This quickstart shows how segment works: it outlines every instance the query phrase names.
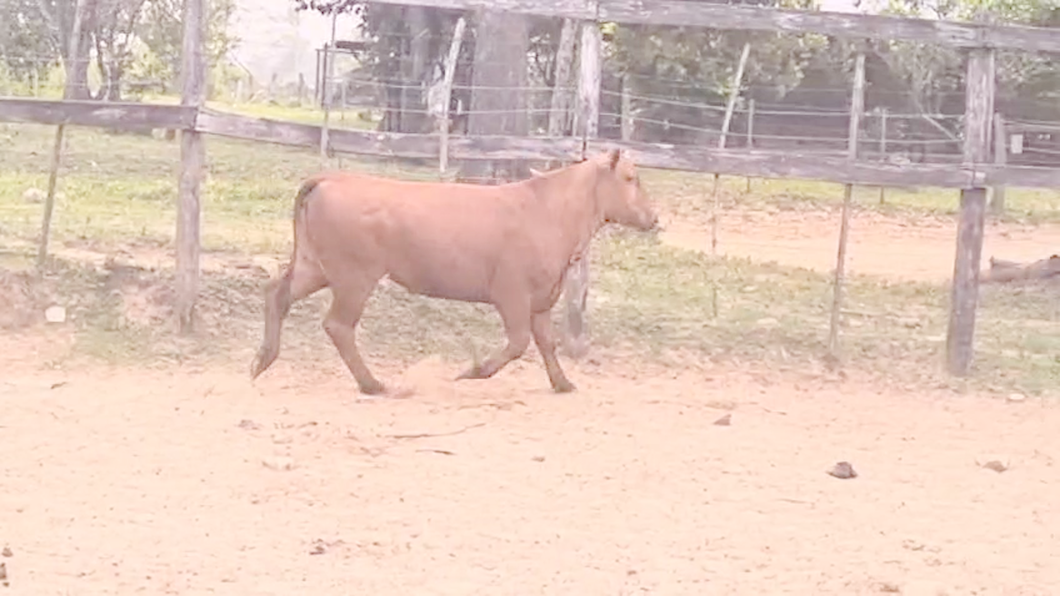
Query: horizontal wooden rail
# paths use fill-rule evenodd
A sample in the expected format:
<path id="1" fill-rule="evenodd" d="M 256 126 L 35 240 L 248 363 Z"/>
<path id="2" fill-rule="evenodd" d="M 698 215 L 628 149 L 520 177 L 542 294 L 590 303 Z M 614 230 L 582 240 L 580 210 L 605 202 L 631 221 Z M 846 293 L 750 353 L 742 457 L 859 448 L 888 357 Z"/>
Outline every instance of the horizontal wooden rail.
<path id="1" fill-rule="evenodd" d="M 676 0 L 601 0 L 600 19 L 615 22 L 712 28 L 716 29 L 776 31 L 790 33 L 814 33 L 850 38 L 916 41 L 958 47 L 987 47 L 1039 52 L 1060 53 L 1060 30 L 1047 28 L 1009 25 L 996 25 L 866 14 L 797 10 Z"/>
<path id="2" fill-rule="evenodd" d="M 1017 187 L 1060 188 L 1060 169 L 986 164 L 899 164 L 868 160 L 850 161 L 840 153 L 777 151 L 709 148 L 699 146 L 595 140 L 589 142 L 590 152 L 616 147 L 630 151 L 636 162 L 645 167 L 760 178 L 795 178 L 874 186 L 923 186 L 966 188 L 1003 185 Z M 60 123 L 126 129 L 161 128 L 189 129 L 230 138 L 308 148 L 319 148 L 321 126 L 260 118 L 206 109 L 197 112 L 193 108 L 146 104 L 0 98 L 0 121 L 55 125 Z M 567 162 L 579 159 L 582 140 L 573 138 L 509 137 L 496 136 L 476 137 L 450 137 L 450 155 L 457 159 L 519 159 Z M 436 135 L 391 133 L 329 128 L 329 150 L 338 153 L 391 157 L 433 159 L 439 155 L 439 140 Z"/>
<path id="3" fill-rule="evenodd" d="M 53 125 L 71 125 L 116 128 L 126 130 L 144 128 L 188 129 L 194 126 L 195 108 L 181 106 L 122 102 L 116 103 L 82 100 L 50 100 L 15 98 L 0 98 L 0 122 L 17 122 Z"/>
<path id="4" fill-rule="evenodd" d="M 643 24 L 700 27 L 716 29 L 776 31 L 788 33 L 812 33 L 857 39 L 905 40 L 957 47 L 984 47 L 1032 52 L 1060 53 L 1060 30 L 1053 28 L 948 21 L 918 18 L 823 11 L 796 10 L 681 0 L 599 0 L 599 21 L 626 24 Z M 585 0 L 368 0 L 377 4 L 412 5 L 461 10 L 485 9 L 549 17 L 591 20 L 598 18 Z"/>

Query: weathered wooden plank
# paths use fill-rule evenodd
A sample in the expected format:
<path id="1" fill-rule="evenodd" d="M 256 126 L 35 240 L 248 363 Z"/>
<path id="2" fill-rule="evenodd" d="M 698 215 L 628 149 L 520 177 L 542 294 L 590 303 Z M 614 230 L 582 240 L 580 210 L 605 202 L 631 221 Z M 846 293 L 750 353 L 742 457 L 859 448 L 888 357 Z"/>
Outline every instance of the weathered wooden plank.
<path id="1" fill-rule="evenodd" d="M 451 152 L 461 159 L 510 160 L 552 160 L 562 162 L 574 162 L 580 158 L 582 145 L 581 139 L 567 137 L 554 139 L 544 138 L 495 137 L 462 137 L 451 140 Z"/>
<path id="2" fill-rule="evenodd" d="M 181 135 L 181 164 L 179 178 L 179 195 L 176 228 L 176 311 L 180 333 L 187 334 L 194 331 L 195 311 L 199 289 L 201 237 L 201 189 L 205 165 L 205 149 L 203 135 L 194 129 L 183 131 Z M 206 65 L 204 42 L 206 25 L 205 0 L 184 0 L 183 16 L 182 67 L 182 107 L 197 111 L 205 102 L 206 89 L 205 78 Z"/>
<path id="3" fill-rule="evenodd" d="M 1054 254 L 1049 257 L 1028 264 L 990 259 L 990 267 L 979 275 L 981 283 L 1035 280 L 1054 278 L 1060 278 L 1060 255 Z"/>
<path id="4" fill-rule="evenodd" d="M 369 3 L 399 5 L 424 6 L 456 10 L 479 10 L 486 9 L 520 14 L 566 18 L 581 20 L 591 20 L 596 18 L 596 11 L 584 2 L 568 0 L 369 0 Z"/>
<path id="5" fill-rule="evenodd" d="M 662 144 L 626 143 L 615 141 L 598 141 L 590 143 L 591 151 L 603 151 L 611 147 L 619 147 L 629 150 L 639 166 L 663 169 L 695 171 L 756 178 L 798 178 L 872 186 L 902 186 L 917 185 L 956 188 L 970 187 L 978 179 L 986 179 L 982 171 L 955 165 L 899 164 L 863 161 L 851 162 L 841 154 L 830 155 L 764 151 L 724 150 Z"/>
<path id="6" fill-rule="evenodd" d="M 461 137 L 449 138 L 448 156 L 459 159 L 504 160 L 522 159 L 531 160 L 553 159 L 559 161 L 575 161 L 580 153 L 581 141 L 573 138 L 493 137 Z M 315 125 L 259 118 L 203 109 L 199 115 L 195 129 L 205 133 L 232 138 L 303 147 L 319 147 L 321 128 Z M 425 134 L 387 133 L 345 129 L 331 129 L 329 143 L 332 152 L 337 153 L 410 158 L 436 158 L 440 149 L 438 135 Z"/>
<path id="7" fill-rule="evenodd" d="M 369 0 L 376 3 L 427 6 L 459 10 L 490 9 L 532 15 L 633 24 L 648 24 L 714 28 L 721 29 L 779 31 L 793 33 L 816 33 L 850 38 L 891 39 L 925 42 L 958 47 L 988 47 L 1036 52 L 1060 53 L 1060 36 L 1051 28 L 946 21 L 892 16 L 740 6 L 681 0 L 601 0 L 598 14 L 589 4 L 567 0 Z"/>
<path id="8" fill-rule="evenodd" d="M 1014 122 L 1006 122 L 1005 126 L 1007 133 L 1025 133 L 1029 132 L 1044 133 L 1060 133 L 1060 124 L 1042 123 Z"/>
<path id="9" fill-rule="evenodd" d="M 601 62 L 602 34 L 599 26 L 593 19 L 582 23 L 581 27 L 577 117 L 578 127 L 575 133 L 581 136 L 583 158 L 589 141 L 598 135 L 599 105 L 602 67 Z M 567 270 L 563 289 L 565 305 L 563 335 L 563 345 L 568 355 L 574 358 L 581 358 L 589 351 L 590 333 L 586 314 L 590 272 L 590 247 L 586 246 Z M 595 13 L 598 6 L 598 0 L 588 0 L 585 5 L 592 5 Z"/>
<path id="10" fill-rule="evenodd" d="M 747 177 L 812 179 L 840 183 L 898 187 L 919 185 L 961 189 L 978 185 L 1035 188 L 1060 188 L 1060 169 L 980 163 L 973 166 L 954 164 L 899 164 L 875 161 L 875 152 L 852 164 L 840 153 L 721 150 L 700 147 L 601 140 L 589 140 L 589 154 L 613 147 L 628 149 L 642 167 L 714 173 Z M 313 148 L 319 147 L 320 126 L 272 120 L 202 109 L 196 121 L 194 107 L 144 104 L 111 104 L 96 102 L 0 98 L 0 121 L 58 125 L 62 123 L 89 126 L 190 129 L 225 137 Z M 511 159 L 575 161 L 581 156 L 581 138 L 453 137 L 450 142 L 450 156 L 461 159 Z M 334 128 L 331 141 L 332 150 L 338 153 L 433 159 L 438 155 L 438 138 L 434 135 L 384 133 Z"/>
<path id="11" fill-rule="evenodd" d="M 717 29 L 777 31 L 791 33 L 816 33 L 850 38 L 891 39 L 925 42 L 958 47 L 989 47 L 1037 52 L 1060 53 L 1060 37 L 1056 29 L 1007 25 L 994 25 L 888 16 L 818 11 L 808 11 L 673 0 L 601 0 L 600 20 L 613 22 L 712 28 Z"/>
<path id="12" fill-rule="evenodd" d="M 958 164 L 898 164 L 874 161 L 874 157 L 852 163 L 839 152 L 833 154 L 704 149 L 699 147 L 600 140 L 589 140 L 589 154 L 615 147 L 627 149 L 642 167 L 705 172 L 727 175 L 772 178 L 796 178 L 879 186 L 931 186 L 960 189 L 979 184 L 1053 188 L 1060 187 L 1060 170 L 1013 165 L 1002 168 L 987 164 L 965 167 Z M 501 137 L 476 137 L 456 136 L 449 140 L 450 157 L 461 159 L 514 160 L 573 162 L 581 157 L 581 138 Z M 318 147 L 320 127 L 308 124 L 270 120 L 203 109 L 198 118 L 196 130 L 225 137 L 303 147 Z M 437 135 L 388 133 L 333 128 L 330 144 L 335 153 L 411 158 L 434 158 L 439 148 Z"/>
<path id="13" fill-rule="evenodd" d="M 121 130 L 151 128 L 166 128 L 179 129 L 192 128 L 196 109 L 184 106 L 131 103 L 116 103 L 80 100 L 56 100 L 21 98 L 0 98 L 0 122 L 31 123 L 50 125 L 71 125 L 113 128 Z"/>
<path id="14" fill-rule="evenodd" d="M 1049 168 L 1029 166 L 1017 166 L 1008 165 L 1004 166 L 982 166 L 978 168 L 985 174 L 985 185 L 997 187 L 1001 186 L 1009 188 L 1019 187 L 1026 188 L 1045 188 L 1060 189 L 1060 168 Z"/>
<path id="15" fill-rule="evenodd" d="M 970 371 L 974 355 L 974 335 L 979 288 L 979 273 L 983 241 L 986 205 L 986 189 L 984 183 L 975 188 L 962 189 L 951 296 L 947 340 L 947 362 L 950 373 L 956 376 L 966 376 Z M 991 124 L 994 107 L 995 81 L 995 58 L 993 50 L 971 50 L 968 59 L 966 81 L 965 140 L 963 152 L 965 164 L 984 163 L 989 159 Z"/>

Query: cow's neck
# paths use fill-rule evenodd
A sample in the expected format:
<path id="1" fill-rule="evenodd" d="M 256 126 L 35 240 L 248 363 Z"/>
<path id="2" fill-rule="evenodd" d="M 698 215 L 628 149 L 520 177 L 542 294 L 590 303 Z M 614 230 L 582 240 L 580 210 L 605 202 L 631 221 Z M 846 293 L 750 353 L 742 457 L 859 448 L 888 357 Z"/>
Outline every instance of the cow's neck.
<path id="1" fill-rule="evenodd" d="M 596 200 L 595 188 L 597 183 L 597 164 L 587 161 L 545 175 L 539 179 L 544 200 L 561 233 L 561 248 L 571 261 L 576 260 L 586 251 L 593 236 L 605 221 Z"/>

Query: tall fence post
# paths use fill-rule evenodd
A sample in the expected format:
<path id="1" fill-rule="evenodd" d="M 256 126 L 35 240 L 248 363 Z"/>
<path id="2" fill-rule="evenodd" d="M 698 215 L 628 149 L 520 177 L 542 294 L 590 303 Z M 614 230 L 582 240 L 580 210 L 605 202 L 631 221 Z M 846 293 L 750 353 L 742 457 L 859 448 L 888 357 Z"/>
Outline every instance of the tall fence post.
<path id="1" fill-rule="evenodd" d="M 181 160 L 176 238 L 176 310 L 180 332 L 186 334 L 193 331 L 200 273 L 200 205 L 202 174 L 205 162 L 205 150 L 202 135 L 192 128 L 181 131 Z M 201 109 L 205 99 L 205 59 L 203 47 L 205 25 L 204 0 L 184 0 L 182 58 L 182 106 Z"/>
<path id="2" fill-rule="evenodd" d="M 974 355 L 974 337 L 987 191 L 978 180 L 973 180 L 971 188 L 962 188 L 947 338 L 947 360 L 949 372 L 956 376 L 966 376 L 970 370 Z M 990 152 L 990 139 L 995 90 L 995 55 L 993 49 L 975 48 L 970 50 L 967 65 L 965 127 L 963 154 L 964 168 L 974 169 L 975 165 L 986 163 Z"/>
<path id="3" fill-rule="evenodd" d="M 439 177 L 444 179 L 448 170 L 449 154 L 449 146 L 450 108 L 452 93 L 452 87 L 466 25 L 466 19 L 462 16 L 456 24 L 444 66 L 443 85 L 440 95 L 441 106 L 439 120 Z"/>
<path id="4" fill-rule="evenodd" d="M 331 99 L 332 94 L 329 88 L 333 74 L 334 49 L 336 34 L 337 19 L 339 12 L 335 11 L 332 17 L 330 42 L 326 43 L 324 49 L 323 76 L 322 93 L 324 97 L 323 104 L 323 121 L 321 129 L 319 150 L 322 168 L 326 166 L 329 152 L 329 138 Z"/>
<path id="5" fill-rule="evenodd" d="M 581 24 L 578 90 L 578 101 L 576 133 L 582 138 L 582 157 L 586 159 L 589 140 L 597 136 L 599 116 L 599 105 L 601 82 L 601 59 L 602 33 L 598 23 L 595 19 Z M 572 358 L 580 358 L 589 351 L 589 331 L 586 313 L 587 296 L 589 283 L 590 247 L 586 246 L 583 251 L 569 267 L 564 281 L 565 309 L 565 323 L 563 337 L 565 350 Z M 590 0 L 597 14 L 599 9 L 597 0 Z"/>
<path id="6" fill-rule="evenodd" d="M 621 83 L 621 139 L 624 141 L 630 141 L 633 136 L 635 121 L 632 111 L 632 103 L 630 77 L 628 73 L 622 76 Z"/>
<path id="7" fill-rule="evenodd" d="M 887 162 L 887 131 L 888 111 L 885 106 L 880 109 L 880 136 L 879 143 L 880 161 Z M 885 204 L 886 188 L 880 185 L 879 192 L 879 204 Z"/>
<path id="8" fill-rule="evenodd" d="M 1003 116 L 999 113 L 995 113 L 993 121 L 994 129 L 994 164 L 1002 168 L 1007 165 L 1007 153 L 1008 149 L 1006 127 Z M 992 195 L 990 203 L 991 212 L 995 214 L 1002 214 L 1005 210 L 1005 199 L 1006 189 L 1004 185 L 997 185 L 992 188 Z"/>
<path id="9" fill-rule="evenodd" d="M 565 135 L 568 122 L 568 115 L 570 107 L 570 95 L 568 86 L 571 81 L 572 68 L 578 23 L 573 19 L 565 19 L 561 30 L 555 68 L 555 79 L 551 97 L 548 127 L 548 137 L 557 138 Z M 547 167 L 552 168 L 551 160 Z"/>
<path id="10" fill-rule="evenodd" d="M 841 222 L 837 253 L 837 259 L 834 282 L 834 295 L 830 319 L 828 349 L 833 362 L 839 362 L 839 333 L 843 288 L 845 281 L 846 258 L 849 230 L 849 222 L 853 191 L 853 184 L 846 184 L 844 188 L 844 197 L 841 213 Z M 858 141 L 861 117 L 864 110 L 865 68 L 865 51 L 859 51 L 856 60 L 849 120 L 848 143 L 847 157 L 852 161 L 856 160 L 858 155 Z"/>
<path id="11" fill-rule="evenodd" d="M 51 226 L 54 211 L 55 197 L 59 171 L 61 167 L 65 130 L 65 124 L 59 124 L 56 129 L 49 171 L 48 186 L 44 204 L 36 265 L 38 275 L 43 273 L 46 267 Z M 80 55 L 78 48 L 85 9 L 86 0 L 78 0 L 75 7 L 70 40 L 67 51 L 67 61 L 75 61 L 86 57 Z M 78 95 L 74 89 L 77 83 L 69 74 L 73 69 L 67 68 L 67 76 L 64 88 L 64 99 L 71 99 Z M 33 82 L 36 86 L 36 77 Z M 38 95 L 35 89 L 34 96 Z"/>
<path id="12" fill-rule="evenodd" d="M 746 149 L 749 151 L 753 149 L 754 143 L 754 130 L 755 108 L 755 100 L 752 98 L 748 100 L 747 116 L 746 139 Z M 751 193 L 751 178 L 749 175 L 746 179 L 746 192 Z"/>
<path id="13" fill-rule="evenodd" d="M 727 137 L 736 101 L 739 95 L 743 74 L 749 57 L 750 43 L 745 43 L 742 50 L 729 94 L 721 131 L 717 145 L 718 149 L 725 149 L 727 142 Z M 718 233 L 719 225 L 719 207 L 720 175 L 716 172 L 713 177 L 711 219 L 711 257 L 715 258 L 717 254 Z M 718 288 L 716 280 L 712 280 L 712 311 L 715 319 L 718 315 Z"/>

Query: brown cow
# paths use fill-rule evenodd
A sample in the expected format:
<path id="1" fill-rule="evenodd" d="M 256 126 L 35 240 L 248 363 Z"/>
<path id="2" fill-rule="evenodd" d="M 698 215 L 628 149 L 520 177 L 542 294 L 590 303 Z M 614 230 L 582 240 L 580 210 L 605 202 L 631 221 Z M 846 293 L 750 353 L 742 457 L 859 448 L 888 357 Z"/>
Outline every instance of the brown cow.
<path id="1" fill-rule="evenodd" d="M 294 250 L 284 274 L 266 285 L 264 338 L 252 366 L 252 380 L 266 370 L 279 354 L 282 323 L 292 303 L 330 286 L 334 300 L 322 324 L 364 394 L 382 393 L 385 387 L 370 373 L 356 346 L 355 331 L 366 302 L 384 275 L 414 294 L 495 305 L 507 332 L 507 345 L 456 378 L 484 380 L 524 353 L 532 336 L 543 358 L 552 387 L 557 393 L 574 390 L 556 359 L 550 313 L 561 292 L 563 278 L 571 263 L 584 254 L 595 232 L 607 222 L 649 231 L 657 227 L 657 217 L 642 187 L 634 164 L 615 149 L 570 166 L 536 175 L 530 179 L 496 186 L 402 181 L 344 172 L 321 173 L 305 180 L 296 196 L 294 210 Z"/>

